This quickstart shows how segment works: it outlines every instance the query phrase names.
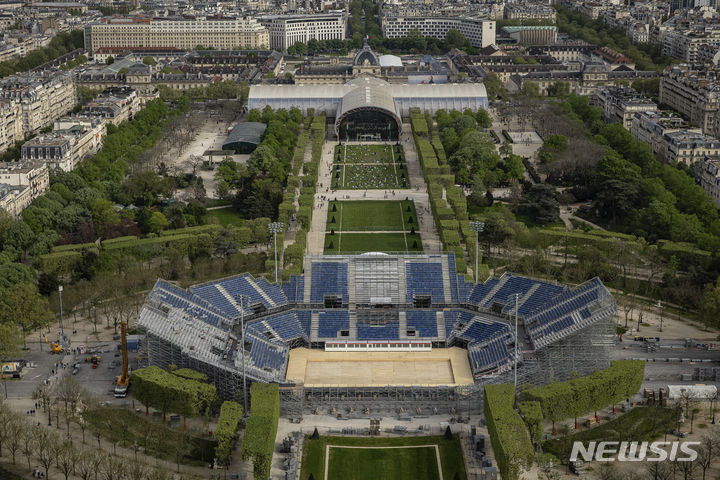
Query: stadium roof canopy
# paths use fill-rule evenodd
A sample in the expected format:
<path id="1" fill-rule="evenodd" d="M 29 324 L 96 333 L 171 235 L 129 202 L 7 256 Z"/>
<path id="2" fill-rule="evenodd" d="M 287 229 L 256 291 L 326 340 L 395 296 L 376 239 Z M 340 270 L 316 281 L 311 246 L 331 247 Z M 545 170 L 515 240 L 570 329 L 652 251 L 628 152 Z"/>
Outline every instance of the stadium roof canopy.
<path id="1" fill-rule="evenodd" d="M 233 150 L 237 153 L 251 153 L 257 147 L 261 140 L 263 134 L 267 127 L 264 123 L 258 122 L 240 122 L 235 125 L 222 147 L 223 150 Z"/>

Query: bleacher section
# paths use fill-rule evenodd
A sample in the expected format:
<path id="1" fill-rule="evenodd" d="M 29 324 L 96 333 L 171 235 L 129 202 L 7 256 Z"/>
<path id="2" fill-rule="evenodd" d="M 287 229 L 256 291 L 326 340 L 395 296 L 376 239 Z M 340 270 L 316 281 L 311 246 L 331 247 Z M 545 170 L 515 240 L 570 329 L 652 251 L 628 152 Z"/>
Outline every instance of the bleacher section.
<path id="1" fill-rule="evenodd" d="M 474 284 L 471 282 L 466 282 L 464 275 L 457 275 L 458 293 L 459 299 L 459 303 L 466 303 L 472 291 Z"/>
<path id="2" fill-rule="evenodd" d="M 303 303 L 304 287 L 304 276 L 291 276 L 289 282 L 283 283 L 282 288 L 286 298 L 291 303 Z"/>
<path id="3" fill-rule="evenodd" d="M 316 262 L 312 264 L 311 283 L 311 303 L 323 303 L 325 295 L 338 295 L 342 296 L 343 303 L 348 303 L 348 267 L 347 263 L 335 262 Z"/>
<path id="4" fill-rule="evenodd" d="M 567 291 L 554 297 L 546 308 L 540 308 L 525 318 L 525 325 L 533 343 L 537 348 L 565 336 L 567 330 L 571 332 L 587 325 L 592 318 L 591 309 L 607 292 L 599 279 L 595 278 L 575 289 Z"/>
<path id="5" fill-rule="evenodd" d="M 381 326 L 376 326 L 365 323 L 358 323 L 357 328 L 357 340 L 395 340 L 399 338 L 399 324 L 395 323 L 391 323 Z"/>
<path id="6" fill-rule="evenodd" d="M 227 331 L 230 323 L 229 319 L 220 311 L 215 307 L 202 299 L 186 291 L 164 281 L 158 280 L 155 285 L 149 296 L 151 299 L 182 310 L 189 315 L 221 329 Z"/>
<path id="7" fill-rule="evenodd" d="M 256 283 L 274 303 L 278 306 L 286 304 L 288 301 L 282 290 L 279 286 L 270 284 L 265 278 L 260 278 L 255 281 Z"/>
<path id="8" fill-rule="evenodd" d="M 312 315 L 310 310 L 298 310 L 296 313 L 300 324 L 303 331 L 308 338 L 310 335 L 311 315 Z"/>
<path id="9" fill-rule="evenodd" d="M 445 295 L 444 291 L 442 266 L 440 262 L 427 263 L 425 262 L 406 262 L 406 299 L 407 303 L 413 303 L 413 294 L 427 294 L 431 295 L 432 303 L 445 303 Z"/>
<path id="10" fill-rule="evenodd" d="M 481 342 L 501 334 L 510 332 L 510 328 L 507 324 L 499 322 L 489 322 L 481 321 L 477 316 L 465 324 L 461 330 L 455 333 L 455 336 L 469 342 L 467 343 Z"/>
<path id="11" fill-rule="evenodd" d="M 273 337 L 277 335 L 284 341 L 288 341 L 299 338 L 307 339 L 307 335 L 305 334 L 296 314 L 297 313 L 291 311 L 265 318 L 263 321 L 251 323 L 248 327 L 267 338 L 269 337 L 268 332 L 271 332 Z"/>
<path id="12" fill-rule="evenodd" d="M 468 352 L 473 373 L 476 376 L 481 373 L 486 374 L 497 371 L 510 364 L 512 358 L 509 352 L 504 338 L 497 338 L 487 342 L 471 344 L 468 348 Z"/>
<path id="13" fill-rule="evenodd" d="M 349 314 L 347 310 L 331 310 L 319 312 L 318 327 L 318 336 L 321 338 L 337 338 L 341 330 L 349 330 Z"/>
<path id="14" fill-rule="evenodd" d="M 266 371 L 270 370 L 283 371 L 287 362 L 287 348 L 283 343 L 271 341 L 253 333 L 251 329 L 246 332 L 246 342 L 251 342 L 252 346 L 250 352 L 250 359 L 257 368 Z"/>
<path id="15" fill-rule="evenodd" d="M 215 281 L 191 287 L 190 291 L 195 294 L 218 306 L 224 312 L 231 317 L 240 316 L 240 296 L 246 297 L 245 313 L 249 314 L 253 312 L 250 306 L 257 303 L 262 303 L 267 308 L 272 308 L 276 306 L 288 304 L 287 300 L 280 287 L 270 284 L 263 279 L 256 280 L 249 274 L 244 274 Z M 257 289 L 253 284 L 257 285 Z M 268 299 L 272 300 L 272 304 Z"/>
<path id="16" fill-rule="evenodd" d="M 416 337 L 421 338 L 433 338 L 438 336 L 437 325 L 437 317 L 435 311 L 417 310 L 419 311 L 407 311 L 406 314 L 407 325 L 408 329 L 414 328 L 416 331 Z"/>
<path id="17" fill-rule="evenodd" d="M 498 283 L 499 281 L 498 279 L 491 277 L 483 283 L 478 283 L 469 295 L 468 302 L 474 305 L 479 305 L 482 301 Z"/>

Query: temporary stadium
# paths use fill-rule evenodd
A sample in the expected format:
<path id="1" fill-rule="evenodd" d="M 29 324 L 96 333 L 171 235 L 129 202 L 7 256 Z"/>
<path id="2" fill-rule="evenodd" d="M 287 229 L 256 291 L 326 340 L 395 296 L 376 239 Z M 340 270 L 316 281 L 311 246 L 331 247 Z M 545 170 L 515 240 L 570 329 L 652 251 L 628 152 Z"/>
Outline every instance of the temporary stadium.
<path id="1" fill-rule="evenodd" d="M 297 418 L 305 412 L 361 412 L 404 411 L 416 414 L 446 413 L 473 414 L 481 410 L 483 384 L 512 381 L 516 369 L 519 384 L 540 384 L 586 374 L 609 366 L 609 348 L 613 344 L 615 301 L 598 278 L 573 288 L 507 273 L 474 286 L 456 273 L 454 254 L 370 254 L 309 256 L 304 260 L 304 273 L 279 286 L 245 273 L 184 289 L 159 279 L 142 307 L 138 322 L 146 334 L 147 361 L 151 365 L 189 367 L 208 374 L 222 398 L 237 398 L 243 387 L 243 370 L 248 382 L 272 382 L 280 384 L 282 414 Z"/>

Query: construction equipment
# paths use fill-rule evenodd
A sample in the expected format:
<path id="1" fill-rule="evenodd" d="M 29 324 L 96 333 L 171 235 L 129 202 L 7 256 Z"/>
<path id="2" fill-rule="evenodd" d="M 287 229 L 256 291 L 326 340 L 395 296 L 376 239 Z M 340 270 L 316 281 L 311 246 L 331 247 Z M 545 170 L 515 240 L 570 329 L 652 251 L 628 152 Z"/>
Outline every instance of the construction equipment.
<path id="1" fill-rule="evenodd" d="M 95 369 L 98 367 L 102 359 L 99 355 L 95 354 L 94 355 L 88 356 L 85 358 L 85 362 L 91 362 L 92 364 L 92 368 Z"/>
<path id="2" fill-rule="evenodd" d="M 59 354 L 63 353 L 63 349 L 61 345 L 58 343 L 53 343 L 48 341 L 46 336 L 43 332 L 42 337 L 49 346 L 52 354 Z"/>
<path id="3" fill-rule="evenodd" d="M 117 383 L 114 392 L 114 396 L 117 398 L 123 398 L 126 396 L 130 381 L 130 377 L 128 371 L 127 337 L 126 332 L 126 324 L 123 320 L 121 323 L 121 347 L 123 363 L 122 364 L 122 374 L 117 377 Z"/>

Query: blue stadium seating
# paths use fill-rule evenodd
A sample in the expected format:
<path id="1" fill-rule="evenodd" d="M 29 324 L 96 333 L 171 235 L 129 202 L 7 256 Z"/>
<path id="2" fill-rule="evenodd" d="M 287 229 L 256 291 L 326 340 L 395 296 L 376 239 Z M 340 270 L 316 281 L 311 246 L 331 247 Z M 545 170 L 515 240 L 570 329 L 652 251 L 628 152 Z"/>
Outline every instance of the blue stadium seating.
<path id="1" fill-rule="evenodd" d="M 280 286 L 269 283 L 266 279 L 262 277 L 256 280 L 256 284 L 264 291 L 267 296 L 271 298 L 274 303 L 279 306 L 289 303 L 283 292 Z"/>
<path id="2" fill-rule="evenodd" d="M 282 371 L 285 365 L 287 356 L 287 349 L 282 343 L 272 342 L 254 334 L 246 332 L 246 341 L 252 342 L 250 354 L 250 359 L 257 368 L 264 369 L 270 368 L 275 370 Z"/>
<path id="3" fill-rule="evenodd" d="M 533 293 L 530 297 L 525 300 L 518 310 L 518 315 L 524 317 L 543 307 L 553 300 L 553 298 L 563 293 L 566 287 L 545 283 L 540 283 L 539 287 Z M 507 308 L 511 308 L 510 304 Z"/>
<path id="4" fill-rule="evenodd" d="M 348 303 L 348 275 L 347 277 L 348 266 L 346 263 L 334 262 L 317 262 L 312 264 L 311 294 L 310 303 L 324 303 L 324 295 L 341 295 L 344 303 Z"/>
<path id="5" fill-rule="evenodd" d="M 491 277 L 484 283 L 478 283 L 469 295 L 468 302 L 475 305 L 479 305 L 484 298 L 498 283 L 498 279 Z"/>
<path id="6" fill-rule="evenodd" d="M 331 310 L 319 312 L 318 324 L 318 336 L 321 338 L 337 338 L 340 330 L 349 330 L 349 312 L 340 310 L 334 311 Z"/>
<path id="7" fill-rule="evenodd" d="M 436 311 L 427 311 L 419 310 L 417 311 L 407 311 L 406 314 L 407 325 L 408 329 L 415 328 L 416 332 L 416 337 L 438 337 Z"/>
<path id="8" fill-rule="evenodd" d="M 468 323 L 458 335 L 460 337 L 465 339 L 470 342 L 484 341 L 501 333 L 511 331 L 508 325 L 499 322 L 485 323 L 475 319 Z"/>
<path id="9" fill-rule="evenodd" d="M 297 316 L 302 329 L 306 336 L 310 336 L 311 315 L 312 315 L 310 310 L 299 310 L 295 312 Z"/>
<path id="10" fill-rule="evenodd" d="M 284 340 L 287 341 L 306 336 L 300 324 L 295 312 L 287 312 L 264 319 L 266 323 Z"/>
<path id="11" fill-rule="evenodd" d="M 464 275 L 457 275 L 458 293 L 458 299 L 459 303 L 466 303 L 472 291 L 474 284 L 471 282 L 466 282 Z"/>
<path id="12" fill-rule="evenodd" d="M 219 309 L 230 318 L 238 317 L 241 313 L 222 293 L 217 287 L 215 283 L 207 284 L 192 288 L 192 293 L 204 299 Z M 246 313 L 249 312 L 246 308 Z"/>
<path id="13" fill-rule="evenodd" d="M 288 282 L 282 283 L 282 288 L 286 297 L 290 303 L 302 303 L 304 294 L 304 276 L 291 276 Z"/>
<path id="14" fill-rule="evenodd" d="M 229 278 L 214 283 L 223 287 L 228 292 L 230 296 L 236 299 L 241 295 L 246 297 L 250 300 L 245 300 L 248 306 L 245 310 L 248 312 L 252 312 L 248 305 L 258 303 L 263 303 L 268 309 L 272 305 L 264 298 L 260 292 L 249 283 L 247 278 L 250 275 L 243 275 Z"/>
<path id="15" fill-rule="evenodd" d="M 452 253 L 448 253 L 448 268 L 450 273 L 449 277 L 451 298 L 453 303 L 457 303 L 459 301 L 458 280 L 457 276 L 455 274 L 456 268 L 455 259 L 455 255 Z"/>
<path id="16" fill-rule="evenodd" d="M 406 265 L 406 280 L 407 284 L 406 293 L 406 302 L 412 303 L 414 294 L 429 294 L 433 303 L 445 303 L 445 299 L 443 283 L 442 265 L 438 262 L 429 263 L 421 262 L 408 262 Z"/>
<path id="17" fill-rule="evenodd" d="M 394 340 L 399 338 L 399 323 L 391 323 L 381 326 L 375 326 L 364 323 L 359 323 L 357 326 L 357 340 Z"/>
<path id="18" fill-rule="evenodd" d="M 459 317 L 460 312 L 456 310 L 449 310 L 443 312 L 445 323 L 446 336 L 449 337 L 457 322 Z"/>
<path id="19" fill-rule="evenodd" d="M 474 373 L 485 371 L 499 367 L 511 361 L 511 358 L 507 349 L 505 342 L 501 337 L 482 345 L 476 344 L 470 346 L 469 350 L 471 366 Z"/>
<path id="20" fill-rule="evenodd" d="M 509 277 L 498 291 L 494 293 L 492 297 L 485 302 L 484 306 L 489 307 L 494 303 L 498 303 L 504 305 L 514 305 L 514 295 L 519 293 L 519 299 L 535 284 L 539 282 L 528 278 L 512 276 L 506 273 Z"/>
<path id="21" fill-rule="evenodd" d="M 229 323 L 227 316 L 203 299 L 173 285 L 159 280 L 155 285 L 150 295 L 151 298 L 158 300 L 166 304 L 182 310 L 190 315 L 218 328 L 227 331 L 225 323 Z"/>

